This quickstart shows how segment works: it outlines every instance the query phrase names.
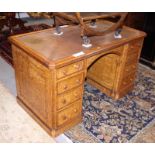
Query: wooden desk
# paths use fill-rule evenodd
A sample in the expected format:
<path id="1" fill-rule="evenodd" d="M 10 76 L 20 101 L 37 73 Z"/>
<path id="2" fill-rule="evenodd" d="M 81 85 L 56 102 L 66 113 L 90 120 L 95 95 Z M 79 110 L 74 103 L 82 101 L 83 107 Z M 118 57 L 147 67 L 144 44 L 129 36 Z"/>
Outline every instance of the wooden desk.
<path id="1" fill-rule="evenodd" d="M 113 37 L 113 33 L 98 37 L 92 37 L 91 42 L 93 46 L 90 48 L 86 48 L 82 47 L 82 41 L 80 37 L 80 30 L 78 26 L 63 27 L 63 36 L 54 35 L 54 29 L 50 29 L 11 37 L 10 40 L 12 44 L 14 63 L 16 77 L 17 93 L 17 100 L 40 125 L 52 136 L 56 136 L 75 125 L 81 121 L 83 91 L 83 87 L 85 79 L 91 84 L 102 90 L 105 93 L 115 99 L 118 99 L 133 89 L 135 75 L 137 69 L 137 65 L 145 33 L 126 27 L 123 28 L 122 35 L 122 39 L 116 39 Z M 112 23 L 104 22 L 105 27 L 109 26 Z M 83 55 L 76 56 L 81 50 Z"/>

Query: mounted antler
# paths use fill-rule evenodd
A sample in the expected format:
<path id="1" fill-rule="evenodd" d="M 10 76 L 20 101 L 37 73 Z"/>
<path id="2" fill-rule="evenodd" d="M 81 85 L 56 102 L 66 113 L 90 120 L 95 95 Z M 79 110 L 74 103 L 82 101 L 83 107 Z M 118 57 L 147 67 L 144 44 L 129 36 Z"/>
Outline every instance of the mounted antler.
<path id="1" fill-rule="evenodd" d="M 58 13 L 53 13 L 55 24 L 54 24 L 56 27 L 57 33 L 59 33 L 61 32 L 59 27 L 60 25 L 71 24 L 79 24 L 81 27 L 81 34 L 80 34 L 83 39 L 85 45 L 89 43 L 89 41 L 88 37 L 93 36 L 99 36 L 104 35 L 110 32 L 115 31 L 115 35 L 113 35 L 117 38 L 119 38 L 121 37 L 120 32 L 121 34 L 122 27 L 124 23 L 124 21 L 128 13 L 86 13 L 78 13 L 80 12 L 72 13 L 62 13 L 56 12 Z M 104 27 L 102 31 L 102 28 L 99 29 L 96 24 L 96 21 L 101 19 L 110 18 L 110 17 L 114 18 L 119 17 L 119 20 L 110 27 L 106 29 Z"/>
<path id="2" fill-rule="evenodd" d="M 76 15 L 80 23 L 82 29 L 81 32 L 81 36 L 87 35 L 88 36 L 100 36 L 116 30 L 121 29 L 122 29 L 123 23 L 127 15 L 127 13 L 112 13 L 100 15 L 96 15 L 87 17 L 82 17 L 80 13 L 76 13 Z M 87 25 L 85 21 L 94 21 L 92 20 L 96 21 L 98 19 L 104 19 L 109 17 L 120 17 L 119 21 L 113 25 L 109 28 L 105 30 L 101 31 L 96 30 L 98 29 L 91 28 L 91 27 Z"/>

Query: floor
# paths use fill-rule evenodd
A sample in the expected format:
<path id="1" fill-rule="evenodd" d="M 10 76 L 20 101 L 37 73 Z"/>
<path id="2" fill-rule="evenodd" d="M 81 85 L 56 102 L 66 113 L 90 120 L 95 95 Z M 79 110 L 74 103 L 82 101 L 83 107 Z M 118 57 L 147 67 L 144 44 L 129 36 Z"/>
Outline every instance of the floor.
<path id="1" fill-rule="evenodd" d="M 0 83 L 4 84 L 3 85 L 9 92 L 14 98 L 15 100 L 16 94 L 15 77 L 14 73 L 14 69 L 8 64 L 0 57 Z M 49 138 L 48 134 L 46 133 L 45 132 L 42 128 L 37 126 L 36 128 L 39 128 L 38 134 L 42 136 L 41 137 L 45 140 L 39 141 L 44 142 L 50 142 L 67 143 L 71 143 L 71 140 L 70 140 L 64 135 L 63 134 L 55 138 Z M 36 141 L 36 136 L 34 139 L 32 132 L 28 142 L 32 142 L 30 141 L 34 142 L 33 140 L 35 139 Z M 14 135 L 19 132 L 19 131 L 18 127 L 16 131 L 14 128 Z M 9 113 L 6 113 L 6 116 L 1 115 L 1 118 L 7 118 L 7 114 Z M 23 119 L 19 120 L 18 119 L 18 123 L 22 124 Z M 31 120 L 32 124 L 36 125 L 36 122 L 33 120 Z M 24 141 L 24 136 L 23 138 L 22 136 L 21 142 L 27 142 L 27 141 Z M 0 143 L 2 138 L 1 135 L 0 133 L 0 135 Z M 10 142 L 17 142 L 12 140 L 11 140 Z M 31 118 L 27 118 L 28 122 L 30 119 Z M 31 130 L 31 127 L 28 127 L 29 130 Z M 15 125 L 16 125 L 14 121 L 13 127 Z M 28 136 L 28 133 L 25 134 Z M 12 119 L 11 117 L 8 119 Z M 18 136 L 21 134 L 20 132 Z M 27 138 L 25 138 L 25 140 L 27 140 Z M 18 141 L 19 142 L 20 142 L 19 138 Z M 2 102 L 1 98 L 0 101 Z M 3 128 L 5 127 L 0 126 Z M 20 120 L 21 122 L 21 123 L 19 122 Z M 6 141 L 9 142 L 9 141 L 10 140 Z M 27 130 L 26 132 L 28 132 Z M 35 132 L 37 132 L 36 130 Z M 14 136 L 13 138 L 15 138 Z"/>

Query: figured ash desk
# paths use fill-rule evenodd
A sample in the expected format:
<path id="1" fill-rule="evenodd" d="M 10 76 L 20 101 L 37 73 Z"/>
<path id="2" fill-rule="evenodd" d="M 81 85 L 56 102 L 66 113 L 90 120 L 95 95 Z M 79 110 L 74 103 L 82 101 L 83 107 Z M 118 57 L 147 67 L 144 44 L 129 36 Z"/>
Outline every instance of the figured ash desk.
<path id="1" fill-rule="evenodd" d="M 78 26 L 62 27 L 63 35 L 60 36 L 54 35 L 54 29 L 49 29 L 10 37 L 12 45 L 14 64 L 16 77 L 17 95 L 17 100 L 40 125 L 53 137 L 58 135 L 80 122 L 82 117 L 82 110 L 83 88 L 85 79 L 91 84 L 101 90 L 102 92 L 115 99 L 120 98 L 133 89 L 135 76 L 139 57 L 145 35 L 145 33 L 126 27 L 123 28 L 121 39 L 116 39 L 113 37 L 114 33 L 111 33 L 104 36 L 96 37 L 91 38 L 92 48 L 86 48 L 82 47 L 82 41 L 80 37 L 80 29 Z M 106 28 L 110 23 L 105 23 Z M 79 51 L 84 54 L 78 55 Z"/>

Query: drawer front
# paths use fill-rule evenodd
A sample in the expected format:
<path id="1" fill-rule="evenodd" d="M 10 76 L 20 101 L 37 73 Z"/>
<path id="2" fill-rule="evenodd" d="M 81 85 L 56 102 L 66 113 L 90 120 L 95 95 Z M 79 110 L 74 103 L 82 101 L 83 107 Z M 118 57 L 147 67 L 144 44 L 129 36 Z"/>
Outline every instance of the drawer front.
<path id="1" fill-rule="evenodd" d="M 71 120 L 81 115 L 81 107 L 80 109 L 82 102 L 82 100 L 79 100 L 76 102 L 68 108 L 64 110 L 63 110 L 57 114 L 57 125 L 58 127 Z"/>
<path id="2" fill-rule="evenodd" d="M 134 64 L 126 65 L 123 72 L 123 77 L 128 76 L 132 73 L 135 72 L 136 72 L 137 67 L 137 63 L 132 63 Z"/>
<path id="3" fill-rule="evenodd" d="M 128 57 L 132 57 L 133 54 L 136 58 L 138 58 L 142 45 L 143 41 L 142 40 L 138 40 L 133 42 L 132 42 L 128 44 L 127 58 Z"/>
<path id="4" fill-rule="evenodd" d="M 128 52 L 129 56 L 131 53 L 131 55 L 135 53 L 136 52 L 140 53 L 139 52 L 139 51 L 141 48 L 143 41 L 141 40 L 136 40 L 136 41 L 129 43 L 129 47 Z"/>
<path id="5" fill-rule="evenodd" d="M 74 73 L 80 71 L 84 68 L 84 62 L 83 61 L 79 61 L 81 62 L 74 63 L 70 65 L 63 67 L 57 70 L 57 79 L 60 79 L 64 77 Z"/>
<path id="6" fill-rule="evenodd" d="M 129 65 L 132 63 L 137 63 L 138 61 L 141 48 L 143 41 L 141 40 L 136 40 L 136 41 L 129 43 L 128 47 L 129 45 L 127 52 L 126 60 L 126 64 Z"/>
<path id="7" fill-rule="evenodd" d="M 132 72 L 130 75 L 123 78 L 120 86 L 120 89 L 122 89 L 128 86 L 129 85 L 133 84 L 135 80 L 135 76 L 136 72 Z"/>
<path id="8" fill-rule="evenodd" d="M 84 86 L 80 86 L 80 87 L 73 89 L 70 91 L 66 93 L 64 93 L 60 95 L 58 95 L 57 104 L 57 108 L 58 110 L 66 106 L 67 105 L 68 105 L 76 101 L 77 100 L 81 99 L 82 97 L 83 90 L 82 87 Z"/>
<path id="9" fill-rule="evenodd" d="M 127 56 L 126 61 L 126 65 L 129 65 L 133 63 L 133 64 L 138 63 L 139 55 L 139 53 L 137 52 L 133 53 L 135 54 L 129 55 Z"/>
<path id="10" fill-rule="evenodd" d="M 80 85 L 83 83 L 84 75 L 85 74 L 81 73 L 77 75 L 62 81 L 58 82 L 57 86 L 57 90 L 58 94 L 59 94 L 71 89 Z"/>

